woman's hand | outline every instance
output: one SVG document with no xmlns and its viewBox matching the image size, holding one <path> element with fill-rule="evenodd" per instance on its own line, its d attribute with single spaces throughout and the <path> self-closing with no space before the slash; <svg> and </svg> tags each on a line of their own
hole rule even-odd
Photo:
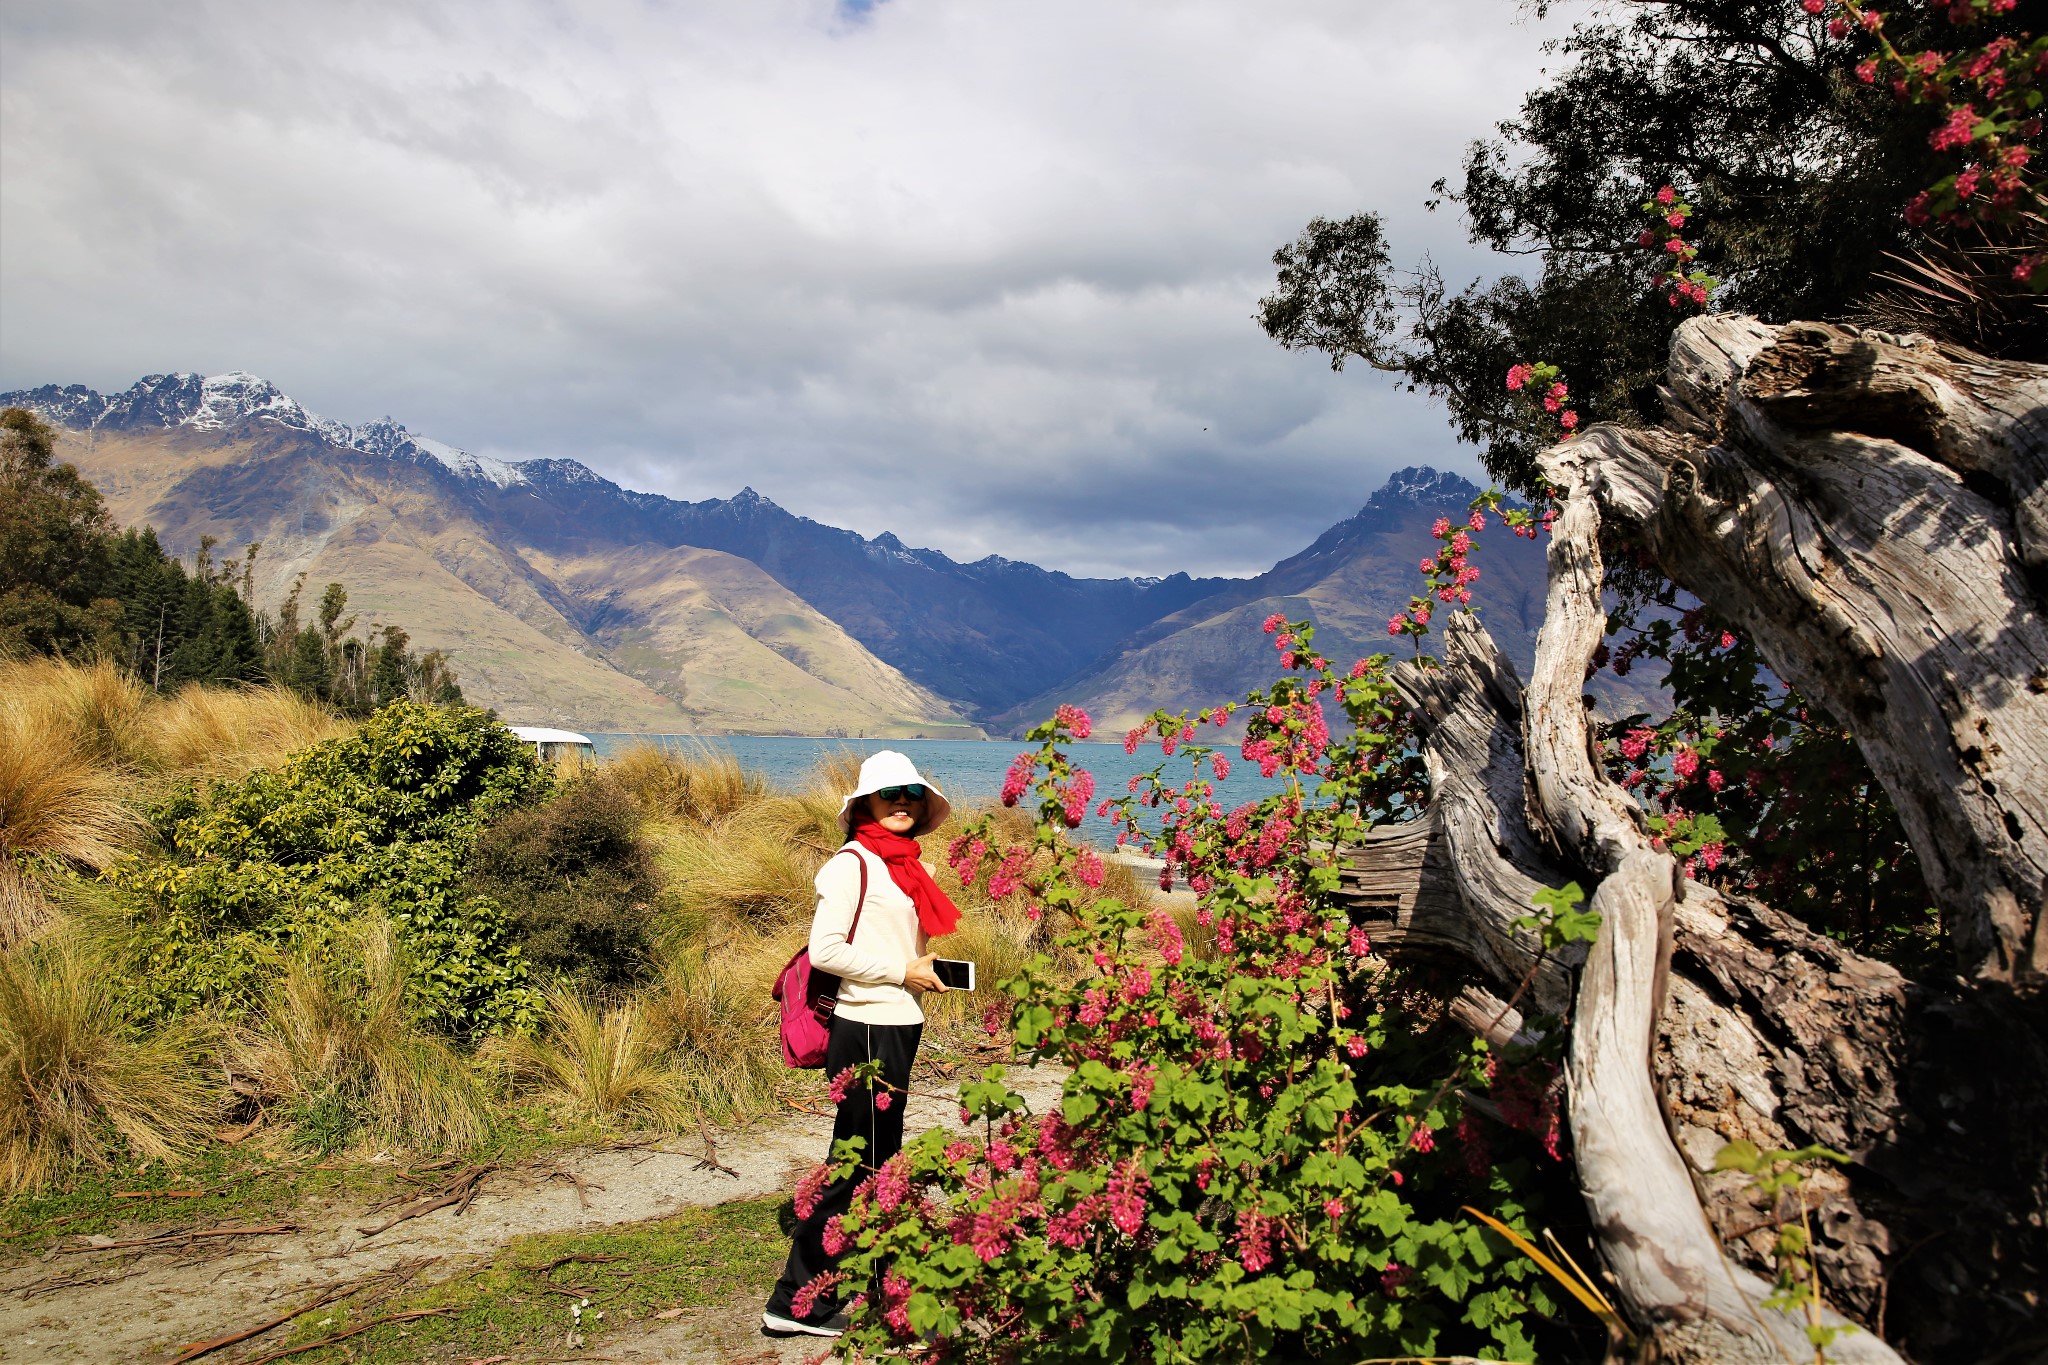
<svg viewBox="0 0 2048 1365">
<path fill-rule="evenodd" d="M 917 993 L 945 993 L 950 989 L 936 976 L 933 966 L 936 957 L 936 953 L 929 953 L 910 962 L 905 968 L 904 983 L 906 988 Z"/>
</svg>

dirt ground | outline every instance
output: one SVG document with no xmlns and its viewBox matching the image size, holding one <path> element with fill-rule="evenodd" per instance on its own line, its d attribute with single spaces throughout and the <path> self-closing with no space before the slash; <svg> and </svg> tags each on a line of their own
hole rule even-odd
<svg viewBox="0 0 2048 1365">
<path fill-rule="evenodd" d="M 0 1265 L 0 1361 L 88 1365 L 169 1361 L 187 1343 L 209 1340 L 274 1318 L 327 1290 L 380 1274 L 411 1273 L 416 1287 L 454 1277 L 525 1234 L 591 1231 L 675 1215 L 685 1209 L 781 1195 L 826 1152 L 830 1118 L 790 1113 L 778 1120 L 717 1138 L 717 1157 L 733 1174 L 700 1168 L 701 1140 L 682 1136 L 635 1148 L 568 1149 L 483 1179 L 465 1212 L 442 1208 L 369 1236 L 360 1231 L 390 1215 L 368 1216 L 359 1201 L 315 1200 L 275 1216 L 298 1230 L 177 1251 L 71 1251 L 87 1241 L 67 1239 L 45 1254 Z M 616 1324 L 585 1351 L 494 1357 L 505 1363 L 585 1359 L 758 1365 L 819 1359 L 826 1344 L 814 1338 L 770 1339 L 759 1332 L 760 1294 L 721 1307 L 684 1309 L 672 1320 Z M 957 1126 L 958 1110 L 950 1101 L 918 1094 L 908 1102 L 907 1132 Z M 1016 1068 L 1009 1078 L 1040 1113 L 1059 1093 L 1061 1073 Z M 279 1346 L 287 1328 L 203 1357 L 204 1365 L 226 1365 Z"/>
</svg>

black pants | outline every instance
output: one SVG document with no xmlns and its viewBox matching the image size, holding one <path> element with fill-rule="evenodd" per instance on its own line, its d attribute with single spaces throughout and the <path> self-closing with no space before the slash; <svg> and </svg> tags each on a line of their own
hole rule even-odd
<svg viewBox="0 0 2048 1365">
<path fill-rule="evenodd" d="M 792 1298 L 813 1278 L 833 1268 L 834 1259 L 825 1252 L 822 1239 L 827 1221 L 848 1209 L 855 1186 L 901 1149 L 907 1091 L 923 1025 L 872 1025 L 835 1016 L 830 1030 L 826 1068 L 828 1079 L 849 1066 L 876 1058 L 882 1062 L 882 1078 L 892 1093 L 886 1109 L 874 1104 L 875 1091 L 865 1086 L 851 1087 L 837 1109 L 832 1142 L 859 1136 L 865 1142 L 862 1164 L 850 1176 L 828 1182 L 808 1218 L 799 1219 L 784 1270 L 767 1303 L 767 1311 L 790 1318 Z M 830 1316 L 840 1302 L 859 1292 L 856 1286 L 840 1286 L 835 1292 L 819 1296 L 810 1320 L 819 1322 Z"/>
</svg>

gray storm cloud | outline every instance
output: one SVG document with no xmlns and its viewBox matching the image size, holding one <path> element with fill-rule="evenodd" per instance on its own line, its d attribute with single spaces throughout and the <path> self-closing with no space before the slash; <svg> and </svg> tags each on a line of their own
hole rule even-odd
<svg viewBox="0 0 2048 1365">
<path fill-rule="evenodd" d="M 1373 376 L 1278 352 L 1249 320 L 1273 251 L 1313 215 L 1382 209 L 1399 253 L 1480 274 L 1455 219 L 1422 211 L 1429 184 L 1518 103 L 1565 19 L 1528 20 L 1511 0 L 1236 4 L 730 3 L 92 4 L 9 5 L 0 33 L 0 388 L 68 381 L 115 389 L 150 371 L 247 368 L 347 422 L 390 412 L 413 429 L 501 459 L 571 455 L 629 486 L 697 499 L 753 486 L 798 513 L 974 558 L 993 551 L 1083 573 L 1252 572 L 1297 549 L 1404 463 L 1476 469 L 1432 407 Z"/>
</svg>

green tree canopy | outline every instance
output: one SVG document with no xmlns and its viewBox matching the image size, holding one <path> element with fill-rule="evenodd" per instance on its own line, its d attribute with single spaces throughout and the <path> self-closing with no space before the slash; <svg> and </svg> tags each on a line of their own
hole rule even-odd
<svg viewBox="0 0 2048 1365">
<path fill-rule="evenodd" d="M 98 491 L 71 465 L 55 461 L 55 432 L 33 414 L 21 408 L 0 409 L 0 653 L 70 653 L 112 641 L 119 607 L 105 593 L 111 520 Z"/>
<path fill-rule="evenodd" d="M 1533 451 L 1545 432 L 1503 387 L 1502 377 L 1515 362 L 1548 361 L 1564 370 L 1586 420 L 1658 421 L 1657 387 L 1670 328 L 1681 316 L 1652 285 L 1659 254 L 1638 244 L 1646 199 L 1670 183 L 1695 207 L 1701 267 L 1723 283 L 1715 303 L 1773 320 L 1840 317 L 1880 306 L 1894 275 L 1931 251 L 1936 265 L 1966 274 L 1972 248 L 2006 264 L 1970 275 L 1956 309 L 1973 321 L 1966 343 L 2014 355 L 2048 354 L 2048 299 L 2012 282 L 2007 248 L 2040 244 L 2042 219 L 2024 217 L 2003 228 L 1939 229 L 1931 243 L 1904 221 L 1903 205 L 1952 166 L 1928 141 L 1939 114 L 1856 77 L 1864 45 L 1827 37 L 1827 21 L 1796 0 L 1627 0 L 1553 44 L 1554 76 L 1526 97 L 1519 115 L 1468 148 L 1460 176 L 1438 182 L 1439 200 L 1460 206 L 1473 240 L 1536 268 L 1454 288 L 1425 260 L 1409 275 L 1394 273 L 1376 212 L 1315 221 L 1276 254 L 1277 290 L 1261 302 L 1257 320 L 1280 343 L 1395 370 L 1443 400 L 1460 438 L 1481 445 L 1489 472 L 1525 493 L 1534 485 Z M 1887 11 L 1887 30 L 1900 49 L 1957 47 L 1960 35 L 1932 6 Z M 2025 0 L 1969 38 L 2048 29 L 2048 0 Z M 1940 311 L 1914 321 L 1939 326 Z"/>
</svg>

